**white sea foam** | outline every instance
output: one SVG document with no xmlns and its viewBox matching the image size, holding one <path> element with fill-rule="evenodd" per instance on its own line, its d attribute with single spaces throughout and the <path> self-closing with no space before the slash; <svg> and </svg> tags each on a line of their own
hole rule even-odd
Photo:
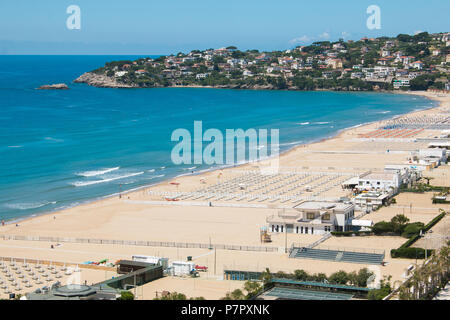
<svg viewBox="0 0 450 320">
<path fill-rule="evenodd" d="M 71 184 L 77 187 L 86 186 L 103 183 L 109 182 L 126 178 L 144 174 L 144 172 L 136 172 L 138 173 L 133 173 L 121 176 L 114 177 L 106 179 L 90 181 L 78 181 Z"/>
<path fill-rule="evenodd" d="M 295 145 L 303 143 L 303 141 L 293 141 L 295 142 L 292 142 L 282 143 L 277 146 L 284 146 Z"/>
<path fill-rule="evenodd" d="M 296 124 L 301 125 L 303 126 L 312 124 L 315 125 L 319 125 L 328 124 L 331 122 L 311 122 L 313 123 L 309 122 L 300 122 L 302 123 L 298 123 Z"/>
<path fill-rule="evenodd" d="M 314 122 L 314 124 L 318 124 L 321 125 L 325 124 L 329 124 L 331 122 Z"/>
<path fill-rule="evenodd" d="M 146 172 L 155 172 L 155 169 L 151 169 Z"/>
<path fill-rule="evenodd" d="M 59 139 L 51 137 L 45 137 L 44 140 L 56 142 L 61 142 L 65 141 L 63 139 Z"/>
<path fill-rule="evenodd" d="M 50 202 L 46 201 L 42 201 L 40 202 L 20 203 L 16 203 L 6 204 L 5 207 L 7 207 L 11 209 L 20 210 L 24 210 L 35 209 L 46 206 L 50 204 L 55 204 L 58 202 L 54 201 Z"/>
<path fill-rule="evenodd" d="M 11 145 L 13 146 L 8 146 L 8 148 L 22 148 L 22 146 L 20 145 Z"/>
<path fill-rule="evenodd" d="M 79 173 L 77 173 L 78 176 L 91 177 L 105 174 L 120 169 L 120 167 L 116 167 L 112 168 L 107 168 L 102 170 L 90 171 L 83 172 Z"/>
</svg>

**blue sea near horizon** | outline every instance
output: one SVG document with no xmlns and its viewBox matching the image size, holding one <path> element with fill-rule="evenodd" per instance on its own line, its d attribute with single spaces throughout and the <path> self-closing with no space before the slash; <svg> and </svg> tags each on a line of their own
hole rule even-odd
<svg viewBox="0 0 450 320">
<path fill-rule="evenodd" d="M 174 129 L 185 128 L 192 132 L 194 120 L 203 120 L 203 129 L 216 128 L 223 132 L 227 129 L 263 128 L 280 130 L 280 149 L 284 151 L 297 145 L 332 136 L 343 129 L 364 123 L 385 119 L 414 110 L 432 107 L 436 102 L 421 97 L 405 95 L 372 93 L 265 91 L 190 88 L 126 89 L 93 88 L 84 84 L 73 84 L 73 80 L 83 73 L 102 66 L 108 61 L 139 58 L 136 56 L 0 56 L 0 219 L 11 220 L 65 208 L 119 192 L 152 184 L 183 174 L 211 169 L 210 165 L 174 165 L 171 161 L 171 151 L 176 143 L 170 140 Z M 35 90 L 40 84 L 67 83 L 71 90 Z"/>
</svg>

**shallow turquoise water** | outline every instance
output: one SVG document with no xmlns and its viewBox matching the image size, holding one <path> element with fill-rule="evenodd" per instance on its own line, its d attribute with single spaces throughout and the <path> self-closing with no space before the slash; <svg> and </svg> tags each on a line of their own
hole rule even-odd
<svg viewBox="0 0 450 320">
<path fill-rule="evenodd" d="M 193 132 L 193 121 L 203 120 L 203 129 L 216 128 L 223 132 L 227 129 L 263 128 L 280 130 L 280 146 L 282 151 L 299 144 L 334 135 L 340 130 L 363 123 L 388 118 L 414 110 L 430 107 L 435 103 L 424 98 L 402 95 L 362 93 L 303 92 L 202 89 L 188 88 L 140 89 L 107 89 L 95 88 L 82 84 L 71 84 L 72 80 L 84 72 L 99 67 L 107 61 L 138 57 L 84 56 L 0 56 L 0 218 L 13 219 L 66 207 L 111 194 L 153 183 L 192 171 L 209 169 L 212 165 L 173 165 L 169 154 L 176 143 L 170 140 L 173 130 L 183 127 Z M 41 85 L 62 82 L 68 83 L 71 89 L 66 91 L 40 91 L 33 89 Z"/>
</svg>

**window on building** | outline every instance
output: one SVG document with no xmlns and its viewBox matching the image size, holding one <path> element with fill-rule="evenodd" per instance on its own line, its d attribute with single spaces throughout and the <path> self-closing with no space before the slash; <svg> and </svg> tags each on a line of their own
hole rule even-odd
<svg viewBox="0 0 450 320">
<path fill-rule="evenodd" d="M 299 233 L 299 228 L 300 227 L 296 226 L 296 233 Z"/>
<path fill-rule="evenodd" d="M 284 226 L 282 224 L 281 228 L 281 232 L 285 232 L 282 230 L 284 230 Z"/>
<path fill-rule="evenodd" d="M 307 213 L 307 219 L 314 219 L 315 216 L 314 213 Z"/>
<path fill-rule="evenodd" d="M 308 234 L 308 227 L 305 227 L 305 234 Z"/>
<path fill-rule="evenodd" d="M 304 230 L 304 229 L 303 225 L 301 228 L 301 232 L 299 232 L 303 234 Z"/>
<path fill-rule="evenodd" d="M 329 221 L 330 219 L 330 214 L 328 213 L 324 214 L 322 217 L 322 219 L 325 220 Z"/>
</svg>

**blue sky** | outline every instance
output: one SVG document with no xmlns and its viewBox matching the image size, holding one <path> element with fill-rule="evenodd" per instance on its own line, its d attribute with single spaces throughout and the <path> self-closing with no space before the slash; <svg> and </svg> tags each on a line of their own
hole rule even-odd
<svg viewBox="0 0 450 320">
<path fill-rule="evenodd" d="M 314 1 L 296 0 L 225 0 L 169 0 L 130 0 L 124 1 L 108 0 L 41 0 L 37 1 L 23 0 L 1 0 L 0 5 L 0 54 L 166 54 L 195 49 L 215 48 L 234 44 L 242 49 L 272 50 L 289 48 L 319 40 L 358 39 L 364 36 L 372 37 L 402 33 L 412 34 L 418 31 L 439 32 L 450 31 L 450 0 L 413 1 L 409 0 L 318 0 Z M 81 30 L 69 30 L 66 26 L 67 17 L 66 8 L 70 5 L 78 5 L 81 10 Z M 378 5 L 381 10 L 381 30 L 369 30 L 366 25 L 367 16 L 366 10 L 369 5 Z"/>
</svg>

